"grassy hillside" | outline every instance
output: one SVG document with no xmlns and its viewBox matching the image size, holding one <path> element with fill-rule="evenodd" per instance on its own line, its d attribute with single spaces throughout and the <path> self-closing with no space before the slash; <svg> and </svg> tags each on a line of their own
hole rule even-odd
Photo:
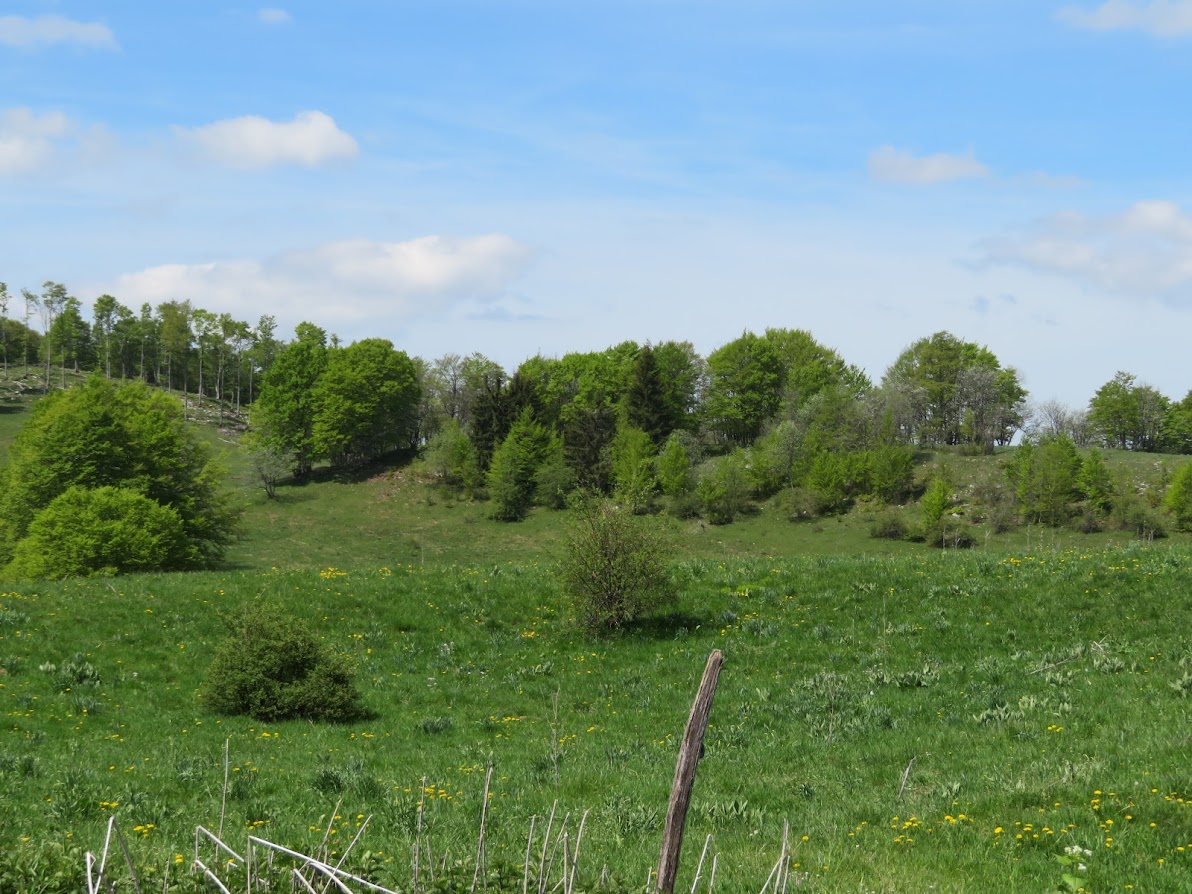
<svg viewBox="0 0 1192 894">
<path fill-rule="evenodd" d="M 653 863 L 679 736 L 704 661 L 714 647 L 727 655 L 689 825 L 686 885 L 706 833 L 720 856 L 718 890 L 760 890 L 789 820 L 797 868 L 809 889 L 830 892 L 930 890 L 1012 892 L 1053 888 L 1062 874 L 1055 857 L 1072 844 L 1089 849 L 1089 890 L 1192 891 L 1192 791 L 1188 731 L 1192 726 L 1192 638 L 1180 622 L 1192 606 L 1192 552 L 1133 547 L 1109 552 L 1050 551 L 1005 556 L 929 551 L 903 557 L 689 560 L 674 569 L 683 594 L 675 615 L 608 641 L 587 641 L 574 632 L 550 574 L 534 562 L 445 567 L 398 565 L 144 577 L 19 588 L 0 597 L 0 692 L 6 721 L 0 733 L 0 781 L 7 794 L 0 829 L 8 866 L 100 844 L 104 819 L 114 813 L 133 838 L 136 859 L 159 876 L 189 855 L 194 823 L 218 824 L 225 740 L 232 758 L 228 827 L 313 849 L 330 819 L 341 842 L 371 815 L 362 849 L 378 879 L 405 885 L 420 789 L 434 850 L 470 881 L 485 766 L 495 766 L 489 852 L 518 888 L 530 816 L 590 810 L 582 860 L 584 884 L 593 884 L 604 864 L 627 888 L 640 887 Z M 372 719 L 343 727 L 212 717 L 197 702 L 212 649 L 223 635 L 220 616 L 257 598 L 274 601 L 315 624 L 326 641 L 354 654 Z M 99 674 L 93 685 L 66 671 L 76 653 Z M 317 542 L 311 559 L 332 564 Z"/>
</svg>

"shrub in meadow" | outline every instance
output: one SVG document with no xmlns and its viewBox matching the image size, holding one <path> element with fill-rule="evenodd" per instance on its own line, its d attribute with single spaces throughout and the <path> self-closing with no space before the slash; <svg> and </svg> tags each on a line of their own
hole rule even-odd
<svg viewBox="0 0 1192 894">
<path fill-rule="evenodd" d="M 666 568 L 673 548 L 659 518 L 634 515 L 631 507 L 604 500 L 589 497 L 573 501 L 574 513 L 568 526 L 565 553 L 557 571 L 564 594 L 573 602 L 579 624 L 591 633 L 602 633 L 614 630 L 673 601 L 677 593 Z"/>
<path fill-rule="evenodd" d="M 349 657 L 324 645 L 307 625 L 275 608 L 257 604 L 243 611 L 233 622 L 231 634 L 215 653 L 202 693 L 203 704 L 217 713 L 228 715 L 247 715 L 263 722 L 297 718 L 335 722 L 348 722 L 363 717 L 366 713 L 354 681 L 354 669 Z"/>
</svg>

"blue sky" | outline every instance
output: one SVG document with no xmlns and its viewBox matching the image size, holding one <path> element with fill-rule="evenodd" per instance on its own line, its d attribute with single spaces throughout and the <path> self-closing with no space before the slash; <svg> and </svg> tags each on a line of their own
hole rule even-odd
<svg viewBox="0 0 1192 894">
<path fill-rule="evenodd" d="M 748 329 L 802 327 L 878 378 L 907 344 L 942 328 L 983 344 L 1021 372 L 1034 397 L 1080 405 L 1120 368 L 1178 399 L 1192 387 L 1192 201 L 1188 161 L 1192 156 L 1192 0 L 873 2 L 670 0 L 355 2 L 224 5 L 217 2 L 15 2 L 0 11 L 0 277 L 14 294 L 53 278 L 87 303 L 106 290 L 131 307 L 179 298 L 251 321 L 272 312 L 286 332 L 306 318 L 349 340 L 378 334 L 421 357 L 481 351 L 511 368 L 532 354 L 599 349 L 623 340 L 690 340 L 705 354 Z"/>
</svg>

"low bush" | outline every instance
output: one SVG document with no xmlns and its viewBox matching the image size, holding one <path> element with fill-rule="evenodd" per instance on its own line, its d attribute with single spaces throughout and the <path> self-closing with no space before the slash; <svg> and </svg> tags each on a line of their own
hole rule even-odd
<svg viewBox="0 0 1192 894">
<path fill-rule="evenodd" d="M 559 582 L 565 595 L 571 599 L 580 625 L 591 633 L 610 632 L 675 600 L 676 590 L 667 571 L 672 548 L 660 519 L 634 515 L 630 507 L 599 499 L 586 498 L 574 501 L 574 515 L 568 526 L 565 553 L 558 569 Z"/>
<path fill-rule="evenodd" d="M 17 544 L 5 575 L 13 579 L 55 579 L 172 569 L 185 566 L 192 560 L 193 549 L 187 544 L 182 520 L 176 511 L 134 491 L 125 488 L 107 486 L 93 489 L 72 487 L 57 497 L 35 516 L 25 537 Z"/>
<path fill-rule="evenodd" d="M 895 511 L 885 511 L 876 516 L 870 527 L 870 536 L 876 539 L 902 540 L 907 538 L 909 531 L 907 523 L 902 514 Z"/>
<path fill-rule="evenodd" d="M 348 656 L 326 647 L 305 624 L 277 609 L 257 605 L 247 609 L 233 621 L 231 635 L 215 653 L 202 693 L 203 704 L 217 713 L 228 715 L 247 715 L 266 722 L 297 718 L 335 722 L 348 722 L 365 716 L 360 695 L 353 681 L 354 669 Z"/>
</svg>

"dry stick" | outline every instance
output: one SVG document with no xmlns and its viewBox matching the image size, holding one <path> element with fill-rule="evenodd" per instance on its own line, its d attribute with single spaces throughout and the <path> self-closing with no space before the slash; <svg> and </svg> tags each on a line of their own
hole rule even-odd
<svg viewBox="0 0 1192 894">
<path fill-rule="evenodd" d="M 335 866 L 333 871 L 338 872 L 349 854 L 356 844 L 368 825 L 371 819 L 371 814 L 365 819 Z M 323 887 L 324 894 L 328 889 L 330 882 Z"/>
<path fill-rule="evenodd" d="M 1032 675 L 1044 672 L 1074 661 L 1079 660 L 1085 656 L 1081 655 L 1077 655 L 1072 657 L 1055 662 L 1035 669 L 1029 672 L 1028 675 Z"/>
<path fill-rule="evenodd" d="M 776 890 L 781 894 L 785 894 L 786 887 L 789 876 L 790 863 L 789 842 L 789 822 L 784 820 L 784 828 L 780 859 L 782 864 L 782 868 L 780 874 L 780 885 L 776 882 Z"/>
<path fill-rule="evenodd" d="M 141 894 L 141 890 L 139 882 L 131 856 L 118 827 L 114 826 L 117 842 L 122 850 L 133 885 L 136 894 Z"/>
<path fill-rule="evenodd" d="M 552 696 L 553 710 L 551 727 L 552 739 L 552 758 L 554 782 L 557 789 L 560 783 L 559 761 L 560 755 L 560 747 L 558 729 L 558 703 L 559 691 L 557 688 Z"/>
<path fill-rule="evenodd" d="M 484 866 L 484 890 L 487 890 L 486 841 L 486 827 L 490 785 L 493 769 L 490 765 L 487 770 L 482 801 L 482 809 L 480 829 L 474 874 L 470 891 L 475 892 L 478 882 L 482 875 L 482 866 Z"/>
<path fill-rule="evenodd" d="M 573 894 L 574 885 L 578 869 L 578 859 L 587 817 L 590 811 L 586 810 L 583 814 L 577 831 L 574 850 L 572 854 L 571 867 L 571 871 L 567 885 L 565 886 L 566 894 Z"/>
<path fill-rule="evenodd" d="M 680 749 L 664 828 L 658 866 L 657 891 L 661 894 L 673 894 L 675 879 L 677 874 L 686 818 L 706 729 L 714 698 L 718 677 L 724 660 L 721 650 L 713 650 L 709 657 L 697 694 L 692 706 Z"/>
<path fill-rule="evenodd" d="M 550 858 L 546 865 L 544 873 L 540 881 L 540 890 L 545 894 L 546 887 L 548 883 L 560 842 L 563 841 L 566 833 L 566 827 L 570 817 L 570 813 L 566 813 L 557 831 L 555 841 L 550 851 Z"/>
<path fill-rule="evenodd" d="M 707 834 L 705 841 L 697 866 L 691 889 L 691 894 L 695 894 L 701 874 L 702 869 L 706 855 L 712 836 Z"/>
<path fill-rule="evenodd" d="M 225 761 L 223 787 L 222 791 L 220 820 L 217 835 L 217 837 L 222 838 L 224 824 L 226 811 L 226 805 L 229 782 L 229 758 L 230 738 L 225 740 Z"/>
<path fill-rule="evenodd" d="M 425 775 L 422 779 L 416 816 L 416 836 L 413 848 L 412 887 L 412 894 L 418 894 L 419 888 L 419 862 L 421 850 L 421 842 L 426 782 Z"/>
<path fill-rule="evenodd" d="M 901 800 L 903 794 L 907 786 L 914 765 L 917 759 L 917 755 L 910 760 L 902 775 L 900 787 L 895 800 Z"/>
<path fill-rule="evenodd" d="M 108 828 L 106 832 L 104 845 L 100 861 L 98 874 L 92 889 L 92 894 L 98 894 L 104 875 L 112 835 L 116 819 L 114 815 L 109 818 Z"/>
<path fill-rule="evenodd" d="M 292 883 L 295 881 L 299 883 L 311 894 L 318 894 L 318 893 L 302 874 L 299 867 L 293 867 L 292 872 Z"/>
<path fill-rule="evenodd" d="M 532 815 L 531 819 L 528 839 L 524 864 L 523 887 L 522 894 L 528 894 L 528 884 L 529 878 L 530 858 L 534 835 L 534 828 L 537 817 Z"/>
<path fill-rule="evenodd" d="M 538 877 L 538 890 L 539 894 L 543 894 L 545 887 L 545 883 L 543 873 L 546 861 L 546 855 L 549 844 L 550 834 L 558 803 L 556 799 L 552 805 L 551 811 L 549 815 L 540 859 Z"/>
</svg>

